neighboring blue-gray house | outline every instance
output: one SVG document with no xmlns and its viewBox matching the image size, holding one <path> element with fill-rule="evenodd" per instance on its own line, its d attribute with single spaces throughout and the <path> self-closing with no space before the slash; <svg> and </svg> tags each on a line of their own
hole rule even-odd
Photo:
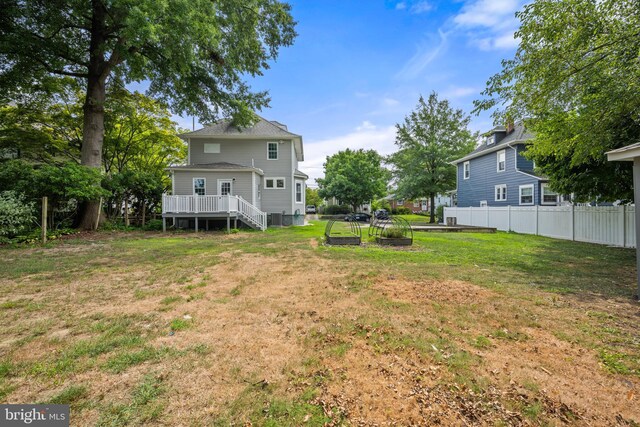
<svg viewBox="0 0 640 427">
<path fill-rule="evenodd" d="M 522 122 L 508 128 L 498 126 L 485 134 L 481 145 L 468 155 L 453 162 L 457 167 L 457 207 L 499 206 L 556 205 L 562 203 L 562 198 L 550 189 L 546 178 L 538 175 L 534 171 L 534 163 L 522 155 L 533 136 L 527 132 Z"/>
</svg>

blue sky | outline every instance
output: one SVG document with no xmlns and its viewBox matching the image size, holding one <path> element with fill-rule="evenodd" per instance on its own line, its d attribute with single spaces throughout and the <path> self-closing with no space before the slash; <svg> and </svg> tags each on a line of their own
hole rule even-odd
<svg viewBox="0 0 640 427">
<path fill-rule="evenodd" d="M 500 60 L 513 57 L 517 44 L 513 34 L 519 24 L 513 15 L 524 4 L 518 0 L 469 0 L 448 2 L 433 0 L 291 0 L 292 13 L 298 24 L 296 28 L 298 35 L 293 46 L 282 49 L 278 58 L 262 76 L 250 81 L 253 89 L 270 91 L 271 106 L 259 113 L 264 117 L 287 124 L 290 131 L 302 135 L 305 149 L 305 161 L 299 167 L 312 177 L 307 184 L 315 186 L 314 179 L 323 176 L 322 166 L 327 156 L 348 148 L 372 148 L 385 155 L 395 151 L 395 127 L 416 105 L 420 94 L 427 96 L 433 90 L 456 106 L 470 113 L 473 100 L 478 98 L 489 77 L 501 69 Z M 484 131 L 490 128 L 492 121 L 488 113 L 472 118 L 472 131 Z M 191 128 L 191 118 L 179 119 L 182 126 Z"/>
</svg>

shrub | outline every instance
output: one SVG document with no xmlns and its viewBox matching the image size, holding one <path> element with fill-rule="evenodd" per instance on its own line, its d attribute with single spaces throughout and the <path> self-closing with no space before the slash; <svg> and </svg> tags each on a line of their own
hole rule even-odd
<svg viewBox="0 0 640 427">
<path fill-rule="evenodd" d="M 34 203 L 26 201 L 24 195 L 11 191 L 4 191 L 0 193 L 0 236 L 11 237 L 15 236 L 24 231 L 28 230 L 32 224 L 34 219 Z"/>
<path fill-rule="evenodd" d="M 156 220 L 149 220 L 142 228 L 147 231 L 161 231 L 162 229 L 162 220 L 158 219 L 154 219 Z"/>
<path fill-rule="evenodd" d="M 330 206 L 325 207 L 324 214 L 328 215 L 332 215 L 347 214 L 351 212 L 351 208 L 349 206 L 345 205 L 330 205 Z"/>
<path fill-rule="evenodd" d="M 394 215 L 407 215 L 412 213 L 412 212 L 409 208 L 405 207 L 399 207 L 395 209 L 392 209 L 391 213 Z"/>
<path fill-rule="evenodd" d="M 405 237 L 402 229 L 394 227 L 395 228 L 388 228 L 383 231 L 382 236 L 386 238 L 401 238 Z"/>
</svg>

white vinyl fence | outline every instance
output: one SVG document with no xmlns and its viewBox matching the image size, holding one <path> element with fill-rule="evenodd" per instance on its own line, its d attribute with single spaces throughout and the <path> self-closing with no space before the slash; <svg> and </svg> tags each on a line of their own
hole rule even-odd
<svg viewBox="0 0 640 427">
<path fill-rule="evenodd" d="M 444 207 L 444 218 L 453 217 L 457 218 L 457 224 L 487 227 L 491 227 L 504 231 L 510 231 L 527 234 L 533 234 L 555 238 L 633 248 L 636 246 L 635 231 L 635 206 L 621 206 L 600 207 L 580 206 L 480 207 Z"/>
</svg>

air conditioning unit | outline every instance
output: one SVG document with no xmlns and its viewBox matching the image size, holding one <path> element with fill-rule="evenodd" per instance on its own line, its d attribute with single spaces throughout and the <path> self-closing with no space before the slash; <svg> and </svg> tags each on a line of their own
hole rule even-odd
<svg viewBox="0 0 640 427">
<path fill-rule="evenodd" d="M 279 213 L 272 213 L 271 216 L 271 225 L 274 226 L 282 226 L 283 224 L 283 214 Z"/>
</svg>

